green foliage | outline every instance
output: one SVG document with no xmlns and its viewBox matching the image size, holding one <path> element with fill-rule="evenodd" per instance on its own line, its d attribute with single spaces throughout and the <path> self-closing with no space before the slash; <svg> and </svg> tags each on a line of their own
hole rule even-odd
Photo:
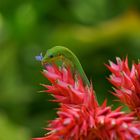
<svg viewBox="0 0 140 140">
<path fill-rule="evenodd" d="M 40 64 L 33 58 L 41 52 L 45 53 L 47 49 L 53 46 L 60 45 L 66 46 L 72 50 L 79 58 L 89 78 L 92 79 L 100 104 L 106 98 L 108 98 L 110 104 L 112 104 L 111 100 L 115 98 L 107 91 L 111 89 L 110 85 L 105 78 L 109 73 L 103 64 L 108 62 L 108 59 L 114 60 L 116 56 L 124 57 L 128 55 L 129 60 L 140 58 L 140 17 L 139 13 L 140 7 L 140 2 L 136 0 L 119 0 L 115 1 L 109 0 L 73 0 L 75 1 L 67 0 L 51 0 L 43 1 L 33 0 L 25 1 L 15 0 L 14 2 L 9 0 L 0 1 L 0 56 L 1 58 L 0 65 L 0 125 L 1 130 L 0 140 L 14 139 L 15 140 L 25 140 L 32 139 L 29 137 L 37 137 L 42 136 L 44 132 L 42 129 L 45 125 L 45 121 L 49 120 L 56 117 L 52 108 L 56 108 L 56 105 L 49 102 L 50 96 L 42 93 L 36 93 L 44 88 L 39 86 L 39 83 L 48 83 L 48 81 L 40 74 L 41 68 Z M 118 106 L 117 102 L 114 106 Z"/>
<path fill-rule="evenodd" d="M 26 131 L 28 130 L 21 126 L 18 126 L 10 122 L 6 116 L 0 114 L 0 127 L 1 125 L 0 129 L 1 133 L 0 138 L 2 140 L 12 139 L 17 140 L 21 139 L 19 140 L 26 140 L 30 138 L 28 132 Z"/>
</svg>

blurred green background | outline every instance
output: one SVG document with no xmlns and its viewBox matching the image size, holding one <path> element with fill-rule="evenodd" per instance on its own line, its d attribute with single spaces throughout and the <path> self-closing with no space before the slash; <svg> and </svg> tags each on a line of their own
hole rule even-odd
<svg viewBox="0 0 140 140">
<path fill-rule="evenodd" d="M 89 78 L 92 79 L 99 103 L 102 103 L 105 98 L 108 98 L 108 105 L 113 103 L 116 107 L 118 103 L 111 102 L 115 98 L 108 92 L 111 90 L 111 86 L 106 79 L 109 74 L 108 70 L 105 68 L 104 63 L 108 63 L 109 59 L 114 61 L 116 56 L 124 58 L 128 55 L 130 64 L 134 60 L 140 58 L 140 0 L 118 0 L 114 1 L 110 0 L 44 0 L 24 0 L 26 1 L 17 0 L 13 1 L 9 0 L 0 0 L 0 58 L 1 56 L 0 65 L 0 140 L 5 140 L 9 139 L 18 140 L 29 140 L 33 137 L 41 137 L 46 132 L 42 129 L 45 127 L 47 120 L 55 118 L 55 112 L 56 104 L 48 102 L 51 97 L 45 93 L 36 92 L 45 89 L 38 84 L 41 83 L 48 83 L 47 79 L 42 76 L 40 72 L 42 69 L 41 65 L 35 60 L 35 56 L 41 52 L 45 53 L 47 49 L 57 45 L 61 45 L 66 46 L 72 50 L 79 58 Z"/>
</svg>

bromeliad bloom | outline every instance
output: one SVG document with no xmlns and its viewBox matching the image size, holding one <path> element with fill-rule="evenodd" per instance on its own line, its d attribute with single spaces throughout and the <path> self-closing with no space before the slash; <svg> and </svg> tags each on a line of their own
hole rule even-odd
<svg viewBox="0 0 140 140">
<path fill-rule="evenodd" d="M 128 63 L 128 59 L 122 60 L 120 58 L 116 58 L 117 62 L 116 64 L 110 61 L 110 65 L 107 65 L 108 69 L 113 73 L 110 76 L 109 80 L 115 87 L 113 94 L 119 98 L 121 102 L 125 103 L 132 111 L 136 112 L 137 116 L 140 117 L 140 63 L 136 64 L 133 64 L 131 69 L 129 68 Z"/>
<path fill-rule="evenodd" d="M 140 139 L 140 123 L 134 117 L 134 113 L 127 114 L 121 111 L 121 107 L 120 107 L 113 111 L 110 107 L 106 105 L 106 101 L 100 106 L 97 101 L 95 95 L 92 85 L 90 87 L 83 84 L 83 80 L 79 74 L 72 74 L 70 67 L 61 66 L 61 68 L 54 64 L 49 65 L 45 65 L 45 69 L 42 73 L 53 85 L 47 85 L 43 84 L 44 87 L 48 89 L 43 91 L 53 94 L 54 99 L 53 101 L 59 103 L 59 107 L 57 113 L 58 117 L 50 122 L 47 128 L 44 128 L 49 131 L 45 136 L 41 138 L 36 138 L 32 140 L 136 140 Z"/>
</svg>

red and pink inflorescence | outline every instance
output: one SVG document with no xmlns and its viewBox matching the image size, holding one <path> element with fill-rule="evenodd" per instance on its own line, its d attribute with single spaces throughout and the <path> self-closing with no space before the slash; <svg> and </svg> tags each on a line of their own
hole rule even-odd
<svg viewBox="0 0 140 140">
<path fill-rule="evenodd" d="M 113 84 L 115 88 L 114 87 L 114 92 L 112 92 L 115 96 L 119 98 L 121 102 L 127 105 L 132 111 L 136 113 L 137 117 L 140 118 L 140 63 L 136 64 L 135 63 L 133 64 L 131 69 L 129 68 L 128 63 L 128 59 L 122 60 L 120 58 L 116 58 L 117 62 L 116 64 L 110 61 L 110 65 L 111 66 L 107 65 L 108 69 L 113 73 L 110 76 L 109 81 Z"/>
<path fill-rule="evenodd" d="M 47 128 L 45 128 L 48 132 L 44 137 L 40 138 L 35 138 L 32 140 L 139 140 L 140 138 L 140 119 L 139 121 L 140 113 L 140 68 L 140 64 L 133 64 L 131 71 L 128 66 L 128 62 L 127 58 L 124 60 L 117 58 L 117 63 L 110 62 L 110 65 L 107 65 L 108 68 L 112 73 L 109 79 L 110 82 L 115 86 L 113 94 L 119 98 L 121 102 L 125 103 L 131 110 L 131 113 L 126 113 L 121 110 L 121 107 L 119 107 L 115 110 L 112 110 L 110 106 L 107 106 L 107 101 L 105 100 L 103 104 L 99 105 L 94 92 L 92 85 L 92 83 L 90 87 L 84 84 L 80 75 L 76 74 L 76 75 L 72 74 L 70 67 L 61 66 L 61 68 L 54 64 L 50 65 L 46 65 L 42 73 L 52 84 L 48 85 L 42 84 L 46 89 L 45 92 L 50 93 L 54 98 L 53 102 L 59 102 L 59 107 L 57 111 L 57 116 L 58 116 L 55 120 L 49 121 L 49 124 Z"/>
</svg>

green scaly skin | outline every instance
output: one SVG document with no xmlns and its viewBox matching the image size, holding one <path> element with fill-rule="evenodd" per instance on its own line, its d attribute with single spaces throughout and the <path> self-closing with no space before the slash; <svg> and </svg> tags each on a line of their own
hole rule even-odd
<svg viewBox="0 0 140 140">
<path fill-rule="evenodd" d="M 43 65 L 47 63 L 50 63 L 54 61 L 61 60 L 65 62 L 66 63 L 70 64 L 71 61 L 71 65 L 69 66 L 72 66 L 74 70 L 76 70 L 80 75 L 81 76 L 84 83 L 86 85 L 89 87 L 90 87 L 90 83 L 80 63 L 78 59 L 73 52 L 68 49 L 68 48 L 60 46 L 55 46 L 57 47 L 54 47 L 48 50 L 47 51 L 41 62 L 42 62 Z"/>
</svg>

